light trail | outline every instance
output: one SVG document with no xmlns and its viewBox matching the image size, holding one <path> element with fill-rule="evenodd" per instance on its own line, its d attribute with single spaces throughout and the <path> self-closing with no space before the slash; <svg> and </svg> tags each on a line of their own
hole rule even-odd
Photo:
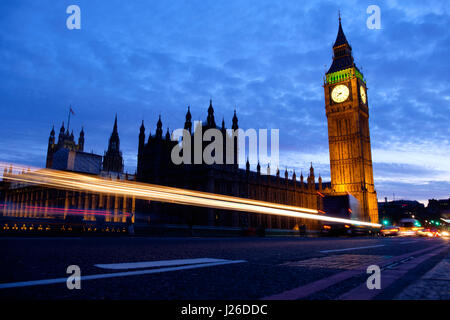
<svg viewBox="0 0 450 320">
<path fill-rule="evenodd" d="M 42 185 L 76 191 L 80 190 L 97 193 L 121 195 L 128 197 L 132 196 L 139 199 L 170 203 L 228 210 L 286 216 L 291 217 L 350 224 L 374 227 L 381 227 L 380 224 L 354 220 L 326 216 L 319 214 L 318 210 L 261 201 L 184 189 L 162 186 L 131 181 L 111 180 L 111 179 L 94 176 L 90 176 L 71 172 L 60 171 L 48 169 L 34 169 L 33 171 L 23 166 L 14 166 L 14 169 L 25 172 L 21 174 L 7 174 L 4 178 L 5 180 Z M 8 168 L 8 165 L 0 162 L 0 169 Z"/>
<path fill-rule="evenodd" d="M 83 209 L 60 208 L 58 207 L 34 206 L 25 205 L 20 209 L 27 211 L 32 212 L 32 214 L 45 214 L 51 216 L 66 215 L 71 216 L 71 215 L 75 216 L 79 215 L 88 216 L 112 216 L 115 214 L 114 211 L 103 210 Z M 0 204 L 0 210 L 4 210 L 13 209 L 11 202 L 6 204 Z M 121 211 L 117 211 L 119 216 L 130 217 L 131 215 L 130 213 Z"/>
</svg>

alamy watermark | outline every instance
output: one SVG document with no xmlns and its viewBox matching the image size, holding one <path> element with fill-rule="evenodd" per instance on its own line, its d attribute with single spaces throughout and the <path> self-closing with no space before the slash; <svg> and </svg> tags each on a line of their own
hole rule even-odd
<svg viewBox="0 0 450 320">
<path fill-rule="evenodd" d="M 66 13 L 71 15 L 66 19 L 66 25 L 69 30 L 77 29 L 81 29 L 81 10 L 79 6 L 77 5 L 69 5 L 66 10 Z"/>
<path fill-rule="evenodd" d="M 368 278 L 366 282 L 367 288 L 370 290 L 377 289 L 381 289 L 381 270 L 379 266 L 375 265 L 370 265 L 367 269 L 367 274 L 371 274 Z"/>
<path fill-rule="evenodd" d="M 248 129 L 244 131 L 243 129 L 229 129 L 223 130 L 215 128 L 210 128 L 204 131 L 201 125 L 197 125 L 193 135 L 187 129 L 177 129 L 172 132 L 171 140 L 178 142 L 171 150 L 171 160 L 175 165 L 188 164 L 225 164 L 230 165 L 234 164 L 243 165 L 247 162 L 254 163 L 261 161 L 268 163 L 273 167 L 278 167 L 279 163 L 279 129 L 270 129 L 270 145 L 268 142 L 268 129 Z M 270 146 L 270 155 L 267 153 Z"/>
<path fill-rule="evenodd" d="M 66 285 L 69 290 L 77 289 L 81 289 L 81 270 L 79 266 L 77 265 L 71 265 L 67 267 L 66 273 L 71 275 L 67 278 L 66 283 Z"/>
<path fill-rule="evenodd" d="M 66 10 L 66 13 L 71 15 L 66 19 L 66 25 L 69 30 L 77 29 L 81 29 L 81 8 L 77 5 L 69 5 Z M 369 5 L 366 10 L 366 14 L 370 14 L 366 21 L 367 28 L 372 29 L 381 29 L 381 8 L 377 5 Z"/>
<path fill-rule="evenodd" d="M 368 29 L 381 29 L 381 10 L 379 6 L 377 5 L 369 5 L 367 8 L 366 13 L 371 15 L 366 19 L 366 24 Z"/>
</svg>

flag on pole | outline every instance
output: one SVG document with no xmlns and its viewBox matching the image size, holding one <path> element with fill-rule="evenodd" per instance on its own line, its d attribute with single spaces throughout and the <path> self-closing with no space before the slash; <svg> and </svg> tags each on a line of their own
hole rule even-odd
<svg viewBox="0 0 450 320">
<path fill-rule="evenodd" d="M 70 105 L 70 113 L 73 115 L 75 115 L 75 113 L 71 107 Z"/>
</svg>

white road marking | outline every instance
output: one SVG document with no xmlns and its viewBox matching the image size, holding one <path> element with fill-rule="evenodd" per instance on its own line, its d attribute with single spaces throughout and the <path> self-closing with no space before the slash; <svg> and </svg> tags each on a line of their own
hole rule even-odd
<svg viewBox="0 0 450 320">
<path fill-rule="evenodd" d="M 171 267 L 154 269 L 148 269 L 135 271 L 121 272 L 110 273 L 89 275 L 80 277 L 82 281 L 86 280 L 90 280 L 110 278 L 140 275 L 158 273 L 190 269 L 209 267 L 230 264 L 240 263 L 247 262 L 244 260 L 226 260 L 222 262 L 207 263 L 175 267 Z M 27 281 L 11 283 L 6 283 L 0 284 L 0 289 L 1 289 L 32 286 L 54 284 L 59 283 L 65 283 L 67 280 L 66 276 L 65 278 L 43 279 L 44 280 Z"/>
<path fill-rule="evenodd" d="M 159 267 L 163 267 L 181 265 L 199 264 L 202 263 L 224 262 L 230 260 L 207 258 L 198 258 L 196 259 L 185 259 L 167 260 L 153 261 L 141 262 L 127 263 L 105 264 L 96 264 L 95 266 L 100 268 L 107 269 L 121 270 L 126 269 L 135 269 L 144 268 Z"/>
<path fill-rule="evenodd" d="M 319 251 L 322 253 L 329 253 L 333 252 L 348 251 L 354 250 L 365 249 L 371 248 L 382 247 L 386 245 L 375 245 L 373 246 L 355 247 L 351 248 L 339 249 L 329 250 Z"/>
</svg>

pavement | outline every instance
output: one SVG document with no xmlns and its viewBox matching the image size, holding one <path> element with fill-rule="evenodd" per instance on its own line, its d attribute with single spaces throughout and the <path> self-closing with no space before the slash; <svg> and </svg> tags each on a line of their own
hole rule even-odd
<svg viewBox="0 0 450 320">
<path fill-rule="evenodd" d="M 227 300 L 293 300 L 297 299 L 314 300 L 333 299 L 344 300 L 449 299 L 450 283 L 449 240 L 437 238 L 375 238 L 368 237 L 308 238 L 304 237 L 222 238 L 78 237 L 0 237 L 0 300 L 33 299 L 59 299 L 182 300 L 202 299 Z M 367 282 L 370 275 L 366 268 L 374 265 L 380 268 L 381 289 L 368 289 Z M 80 289 L 69 289 L 67 283 L 69 266 L 78 266 L 81 273 Z"/>
<path fill-rule="evenodd" d="M 450 254 L 447 253 L 445 258 L 418 280 L 411 284 L 395 297 L 396 300 L 450 300 Z"/>
</svg>

